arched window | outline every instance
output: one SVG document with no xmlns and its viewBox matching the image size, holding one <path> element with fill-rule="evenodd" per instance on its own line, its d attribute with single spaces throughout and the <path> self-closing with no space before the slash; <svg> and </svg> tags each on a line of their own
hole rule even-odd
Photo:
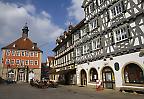
<svg viewBox="0 0 144 99">
<path fill-rule="evenodd" d="M 125 68 L 124 71 L 124 75 L 125 83 L 130 83 L 143 84 L 144 82 L 144 74 L 141 68 L 137 65 L 133 63 L 130 63 L 132 64 L 128 64 Z"/>
<path fill-rule="evenodd" d="M 95 68 L 92 68 L 90 71 L 90 82 L 96 82 L 96 81 L 98 78 L 98 74 Z"/>
</svg>

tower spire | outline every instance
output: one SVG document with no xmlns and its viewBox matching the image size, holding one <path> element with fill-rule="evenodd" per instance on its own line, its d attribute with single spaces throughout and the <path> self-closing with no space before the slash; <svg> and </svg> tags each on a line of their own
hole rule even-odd
<svg viewBox="0 0 144 99">
<path fill-rule="evenodd" d="M 27 23 L 26 21 L 25 25 L 22 30 L 22 37 L 27 38 L 28 37 L 28 33 L 29 29 L 28 28 Z"/>
</svg>

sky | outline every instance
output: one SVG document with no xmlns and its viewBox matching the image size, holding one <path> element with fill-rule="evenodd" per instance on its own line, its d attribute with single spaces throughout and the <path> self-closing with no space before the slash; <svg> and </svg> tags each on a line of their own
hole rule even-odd
<svg viewBox="0 0 144 99">
<path fill-rule="evenodd" d="M 68 29 L 67 28 L 69 24 L 75 25 L 81 21 L 84 17 L 84 12 L 82 8 L 81 7 L 83 0 L 0 0 L 0 48 L 1 48 L 9 44 L 17 39 L 21 37 L 23 25 L 24 26 L 26 22 L 29 29 L 29 38 L 34 42 L 38 43 L 38 47 L 43 51 L 42 61 L 45 62 L 47 56 L 53 56 L 54 54 L 52 51 L 56 45 L 56 38 L 63 34 L 63 32 Z M 3 52 L 0 52 L 0 59 L 1 57 L 1 53 Z"/>
</svg>

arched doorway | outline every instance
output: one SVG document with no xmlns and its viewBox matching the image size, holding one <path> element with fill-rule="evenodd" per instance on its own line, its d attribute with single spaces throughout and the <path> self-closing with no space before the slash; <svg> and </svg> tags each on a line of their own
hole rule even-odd
<svg viewBox="0 0 144 99">
<path fill-rule="evenodd" d="M 142 70 L 137 64 L 131 63 L 127 65 L 126 65 L 124 69 L 124 77 L 125 83 L 129 83 L 138 84 L 144 84 L 144 74 Z"/>
<path fill-rule="evenodd" d="M 87 85 L 87 77 L 86 72 L 83 68 L 83 70 L 81 70 L 81 85 L 83 86 Z"/>
<path fill-rule="evenodd" d="M 113 89 L 114 87 L 115 81 L 114 77 L 114 73 L 112 69 L 109 67 L 104 67 L 102 71 L 103 85 L 104 88 L 109 89 Z"/>
<path fill-rule="evenodd" d="M 97 79 L 98 81 L 98 74 L 96 69 L 95 68 L 91 68 L 90 71 L 90 82 L 96 82 Z"/>
</svg>

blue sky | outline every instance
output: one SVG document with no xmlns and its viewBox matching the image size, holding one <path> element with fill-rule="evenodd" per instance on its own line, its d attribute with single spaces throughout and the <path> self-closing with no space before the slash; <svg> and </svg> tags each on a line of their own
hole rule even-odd
<svg viewBox="0 0 144 99">
<path fill-rule="evenodd" d="M 52 55 L 53 55 L 52 49 L 56 46 L 55 43 L 56 38 L 62 34 L 67 28 L 71 22 L 74 26 L 84 18 L 84 13 L 82 8 L 81 7 L 83 0 L 0 0 L 0 48 L 1 48 L 9 44 L 9 43 L 14 41 L 20 37 L 21 37 L 21 30 L 23 26 L 24 26 L 27 21 L 30 32 L 29 30 L 29 38 L 33 41 L 38 43 L 38 46 L 41 46 L 40 49 L 43 50 L 43 62 L 45 62 L 47 56 Z"/>
</svg>

